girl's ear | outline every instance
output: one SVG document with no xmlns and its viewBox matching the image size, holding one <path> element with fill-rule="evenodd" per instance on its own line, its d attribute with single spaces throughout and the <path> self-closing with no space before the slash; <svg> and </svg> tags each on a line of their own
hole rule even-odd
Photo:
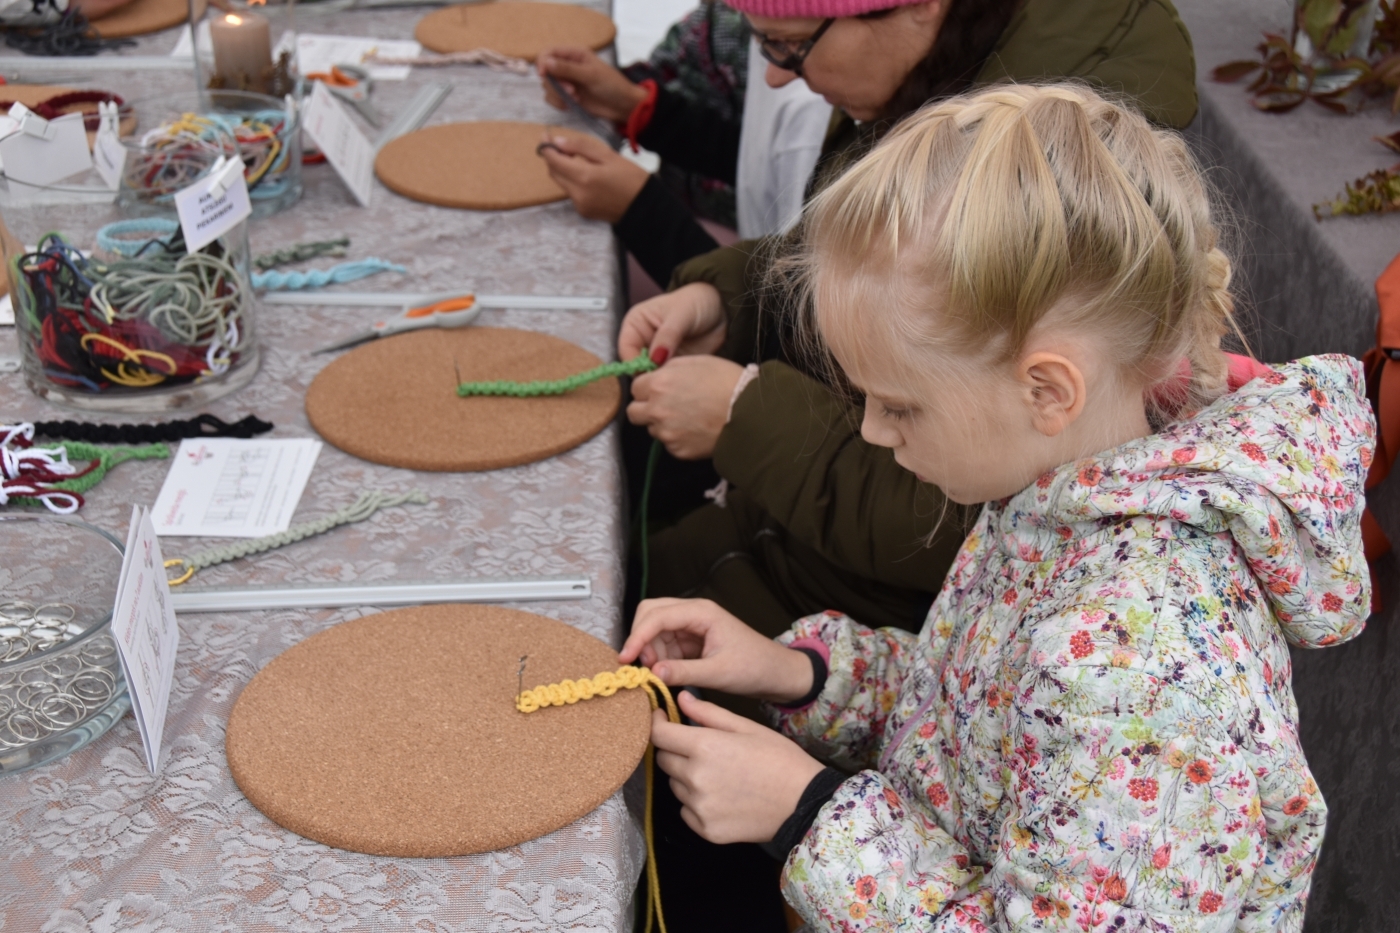
<svg viewBox="0 0 1400 933">
<path fill-rule="evenodd" d="M 1055 437 L 1068 428 L 1079 416 L 1084 408 L 1086 396 L 1085 381 L 1080 369 L 1063 355 L 1046 352 L 1034 352 L 1023 358 L 1017 368 L 1017 376 L 1022 388 L 1022 397 L 1029 411 L 1033 427 L 1045 437 Z"/>
</svg>

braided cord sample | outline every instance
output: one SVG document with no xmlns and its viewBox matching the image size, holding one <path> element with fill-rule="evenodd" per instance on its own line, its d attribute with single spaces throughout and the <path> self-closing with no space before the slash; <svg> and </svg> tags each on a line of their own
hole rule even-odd
<svg viewBox="0 0 1400 933">
<path fill-rule="evenodd" d="M 279 266 L 325 256 L 338 258 L 346 256 L 346 250 L 351 241 L 349 237 L 342 237 L 334 240 L 299 243 L 287 248 L 258 256 L 253 260 L 253 264 L 260 270 L 266 271 Z"/>
<path fill-rule="evenodd" d="M 230 424 L 211 414 L 202 414 L 189 419 L 168 421 L 152 424 L 132 424 L 110 425 L 71 421 L 35 422 L 35 436 L 110 444 L 148 444 L 158 442 L 175 442 L 183 439 L 225 437 L 248 439 L 272 430 L 274 425 L 250 415 Z"/>
<path fill-rule="evenodd" d="M 460 397 L 482 396 L 538 397 L 566 394 L 606 378 L 636 375 L 654 370 L 658 366 L 650 358 L 648 350 L 644 349 L 638 356 L 629 361 L 607 363 L 588 371 L 561 379 L 526 382 L 498 381 L 464 382 L 459 384 L 456 391 Z"/>
<path fill-rule="evenodd" d="M 287 272 L 275 270 L 252 273 L 251 277 L 254 288 L 272 290 L 294 290 L 306 288 L 320 288 L 327 285 L 350 282 L 383 272 L 395 272 L 401 274 L 407 272 L 406 267 L 375 257 L 336 265 L 328 270 L 291 271 Z"/>
<path fill-rule="evenodd" d="M 130 460 L 169 459 L 171 450 L 164 444 L 153 444 L 140 447 L 99 447 L 82 441 L 64 441 L 56 445 L 65 449 L 72 460 L 91 461 L 95 464 L 82 473 L 70 479 L 63 480 L 50 484 L 54 489 L 83 494 L 99 483 L 113 467 Z"/>
<path fill-rule="evenodd" d="M 425 504 L 430 500 L 422 490 L 395 496 L 378 491 L 366 491 L 361 494 L 353 504 L 315 520 L 294 526 L 281 533 L 231 544 L 205 551 L 188 558 L 176 558 L 166 561 L 166 567 L 181 566 L 186 568 L 183 575 L 170 581 L 172 586 L 185 582 L 200 569 L 287 545 L 303 539 L 324 533 L 336 527 L 365 520 L 381 509 L 412 503 Z"/>
<path fill-rule="evenodd" d="M 646 692 L 653 710 L 665 708 L 668 719 L 674 724 L 682 721 L 668 686 L 646 667 L 623 666 L 614 671 L 604 671 L 593 677 L 538 686 L 519 695 L 515 706 L 523 713 L 530 713 L 544 707 L 572 704 L 598 696 L 605 697 L 614 695 L 618 690 L 641 688 Z M 645 754 L 646 793 L 644 833 L 647 849 L 647 872 L 649 885 L 645 930 L 650 933 L 654 917 L 663 933 L 667 931 L 661 905 L 653 828 L 654 748 L 649 742 Z"/>
</svg>

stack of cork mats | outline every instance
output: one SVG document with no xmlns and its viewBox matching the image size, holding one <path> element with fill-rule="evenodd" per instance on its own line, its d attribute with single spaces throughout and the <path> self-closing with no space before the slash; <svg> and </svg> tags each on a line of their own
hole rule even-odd
<svg viewBox="0 0 1400 933">
<path fill-rule="evenodd" d="M 552 832 L 591 812 L 621 787 L 643 758 L 650 734 L 650 702 L 642 690 L 628 689 L 575 704 L 521 713 L 516 703 L 520 690 L 617 670 L 617 654 L 600 641 L 565 624 L 525 612 L 487 606 L 445 605 L 402 609 L 343 623 L 306 639 L 270 662 L 243 690 L 230 716 L 226 739 L 227 760 L 236 783 L 253 804 L 276 823 L 303 836 L 339 848 L 385 856 L 442 857 L 497 850 Z"/>
<path fill-rule="evenodd" d="M 489 470 L 534 462 L 571 449 L 597 434 L 610 422 L 620 405 L 621 389 L 617 378 L 607 378 L 563 395 L 540 397 L 458 397 L 458 381 L 526 381 L 562 379 L 591 369 L 602 363 L 594 354 L 559 338 L 537 332 L 472 326 L 458 330 L 429 329 L 381 339 L 345 354 L 325 368 L 311 384 L 306 400 L 307 415 L 316 431 L 335 447 L 368 461 L 408 469 L 457 472 Z"/>
</svg>

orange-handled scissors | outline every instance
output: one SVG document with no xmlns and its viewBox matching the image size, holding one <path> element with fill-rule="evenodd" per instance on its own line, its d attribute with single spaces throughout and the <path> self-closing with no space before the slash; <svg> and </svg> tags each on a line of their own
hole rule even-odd
<svg viewBox="0 0 1400 933">
<path fill-rule="evenodd" d="M 428 327 L 455 328 L 468 325 L 477 317 L 481 310 L 474 296 L 466 295 L 415 308 L 411 308 L 396 317 L 375 323 L 367 330 L 337 343 L 317 349 L 314 353 L 330 352 L 346 348 L 376 338 Z"/>
</svg>

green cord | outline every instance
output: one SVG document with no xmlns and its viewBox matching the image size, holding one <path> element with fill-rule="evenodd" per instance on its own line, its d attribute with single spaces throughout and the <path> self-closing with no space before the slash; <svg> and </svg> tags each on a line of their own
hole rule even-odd
<svg viewBox="0 0 1400 933">
<path fill-rule="evenodd" d="M 84 442 L 67 441 L 56 445 L 67 450 L 70 461 L 98 461 L 98 466 L 82 476 L 48 484 L 51 489 L 83 494 L 98 484 L 113 467 L 130 460 L 168 459 L 171 451 L 167 445 L 159 443 L 138 447 L 101 447 Z"/>
<path fill-rule="evenodd" d="M 653 440 L 648 456 L 640 505 L 640 517 L 641 579 L 639 593 L 639 601 L 647 598 L 649 583 L 649 539 L 648 522 L 649 502 L 655 468 L 663 445 L 659 440 Z"/>
<path fill-rule="evenodd" d="M 594 382 L 611 377 L 636 375 L 654 370 L 658 366 L 651 359 L 645 348 L 638 356 L 627 362 L 613 362 L 604 364 L 591 370 L 562 379 L 525 382 L 500 381 L 464 382 L 457 386 L 457 394 L 462 397 L 475 396 L 498 396 L 531 397 L 559 395 L 574 391 Z"/>
</svg>

